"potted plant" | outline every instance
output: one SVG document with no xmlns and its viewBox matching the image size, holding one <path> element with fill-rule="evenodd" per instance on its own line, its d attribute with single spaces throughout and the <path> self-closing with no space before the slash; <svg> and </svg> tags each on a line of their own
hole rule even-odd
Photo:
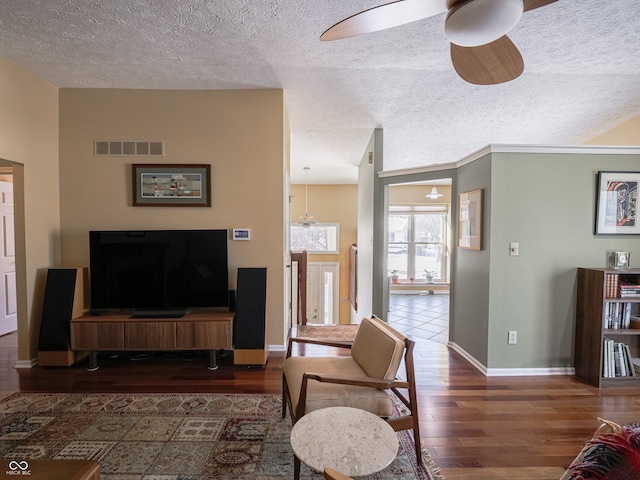
<svg viewBox="0 0 640 480">
<path fill-rule="evenodd" d="M 398 271 L 397 269 L 393 269 L 390 273 L 391 273 L 391 282 L 394 283 L 398 283 Z"/>
<path fill-rule="evenodd" d="M 425 273 L 424 275 L 427 283 L 433 283 L 434 277 L 436 273 L 437 272 L 425 269 L 424 268 Z"/>
</svg>

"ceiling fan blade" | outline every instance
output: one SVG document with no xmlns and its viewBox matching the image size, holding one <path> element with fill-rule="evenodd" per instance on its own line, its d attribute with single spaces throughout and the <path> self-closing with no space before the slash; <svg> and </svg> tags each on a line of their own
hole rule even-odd
<svg viewBox="0 0 640 480">
<path fill-rule="evenodd" d="M 374 32 L 424 19 L 447 11 L 446 0 L 400 0 L 368 9 L 345 19 L 329 28 L 319 38 L 324 41 L 337 40 Z"/>
<path fill-rule="evenodd" d="M 478 85 L 490 85 L 508 82 L 520 76 L 524 69 L 524 61 L 518 49 L 506 35 L 491 43 L 475 47 L 462 47 L 451 43 L 451 57 L 454 68 L 460 77 L 467 82 Z"/>
<path fill-rule="evenodd" d="M 531 10 L 548 5 L 552 3 L 554 3 L 558 0 L 524 0 L 524 10 L 525 12 Z"/>
</svg>

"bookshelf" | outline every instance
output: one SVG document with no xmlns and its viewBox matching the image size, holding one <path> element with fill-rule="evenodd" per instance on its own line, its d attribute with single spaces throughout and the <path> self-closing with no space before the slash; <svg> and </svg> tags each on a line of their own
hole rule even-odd
<svg viewBox="0 0 640 480">
<path fill-rule="evenodd" d="M 578 268 L 577 283 L 575 339 L 575 373 L 577 378 L 596 387 L 627 386 L 640 386 L 640 372 L 636 372 L 631 359 L 640 357 L 640 269 Z"/>
</svg>

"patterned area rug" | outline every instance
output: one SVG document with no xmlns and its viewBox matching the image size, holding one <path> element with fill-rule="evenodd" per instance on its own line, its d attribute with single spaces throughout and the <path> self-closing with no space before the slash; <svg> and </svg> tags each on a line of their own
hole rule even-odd
<svg viewBox="0 0 640 480">
<path fill-rule="evenodd" d="M 229 479 L 275 480 L 293 478 L 293 455 L 289 441 L 291 423 L 289 418 L 281 419 L 281 398 L 276 395 L 168 394 L 59 394 L 17 393 L 0 401 L 0 457 L 4 460 L 1 471 L 12 461 L 27 462 L 31 459 L 94 459 L 100 461 L 102 480 L 192 480 Z M 417 467 L 409 431 L 398 432 L 400 446 L 398 455 L 392 464 L 384 470 L 367 478 L 380 480 L 395 479 L 441 480 L 426 451 L 422 454 L 428 469 Z M 303 465 L 300 479 L 322 479 L 322 475 Z"/>
</svg>

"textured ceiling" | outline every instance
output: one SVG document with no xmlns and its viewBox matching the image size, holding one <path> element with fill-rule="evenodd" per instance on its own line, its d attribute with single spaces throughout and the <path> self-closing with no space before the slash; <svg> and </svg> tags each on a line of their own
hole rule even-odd
<svg viewBox="0 0 640 480">
<path fill-rule="evenodd" d="M 364 36 L 328 43 L 318 41 L 321 33 L 334 23 L 361 10 L 389 2 L 374 0 L 4 0 L 0 1 L 0 53 L 26 64 L 59 87 L 186 89 L 284 88 L 292 132 L 292 182 L 304 182 L 304 166 L 310 166 L 309 183 L 356 183 L 358 165 L 374 127 L 384 128 L 385 171 L 452 162 L 490 143 L 577 145 L 640 113 L 640 0 L 561 0 L 549 6 L 525 13 L 519 25 L 509 35 L 524 56 L 525 70 L 521 77 L 505 85 L 475 87 L 457 78 L 450 64 L 448 43 L 443 33 L 444 15 Z"/>
</svg>

